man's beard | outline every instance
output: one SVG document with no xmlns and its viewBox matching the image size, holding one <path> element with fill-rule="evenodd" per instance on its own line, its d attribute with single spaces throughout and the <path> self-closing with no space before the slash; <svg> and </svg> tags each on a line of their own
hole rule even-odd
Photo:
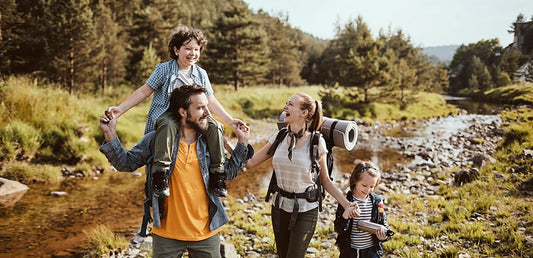
<svg viewBox="0 0 533 258">
<path fill-rule="evenodd" d="M 188 115 L 185 122 L 186 122 L 187 125 L 193 129 L 201 133 L 205 133 L 207 130 L 208 126 L 207 121 L 205 124 L 201 124 L 201 123 L 188 119 L 190 118 L 190 113 L 188 113 Z"/>
</svg>

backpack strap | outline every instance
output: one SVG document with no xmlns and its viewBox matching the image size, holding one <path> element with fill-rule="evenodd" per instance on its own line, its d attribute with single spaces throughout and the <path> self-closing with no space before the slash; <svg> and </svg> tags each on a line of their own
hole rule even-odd
<svg viewBox="0 0 533 258">
<path fill-rule="evenodd" d="M 146 237 L 148 234 L 148 223 L 152 222 L 152 219 L 150 209 L 152 205 L 151 173 L 150 175 L 152 161 L 153 159 L 153 154 L 148 160 L 146 165 L 146 169 L 145 174 L 146 172 L 145 188 L 144 186 L 145 199 L 143 205 L 144 209 L 144 213 L 140 231 L 139 234 L 142 237 Z"/>
<path fill-rule="evenodd" d="M 286 127 L 284 127 L 279 130 L 275 140 L 267 152 L 267 155 L 272 156 L 279 145 L 283 139 L 284 139 L 288 132 L 288 128 Z"/>
<path fill-rule="evenodd" d="M 272 156 L 273 156 L 275 151 L 283 139 L 284 139 L 288 132 L 288 128 L 284 127 L 279 130 L 274 142 L 273 143 L 267 152 L 267 155 Z M 273 170 L 265 198 L 266 203 L 270 200 L 270 195 L 276 192 L 278 188 L 277 187 L 277 182 L 275 174 L 275 171 Z"/>
<path fill-rule="evenodd" d="M 319 211 L 322 211 L 322 201 L 325 196 L 325 194 L 324 190 L 322 186 L 320 175 L 321 171 L 321 167 L 319 163 L 319 142 L 321 137 L 321 133 L 318 131 L 314 131 L 311 136 L 310 155 L 312 166 L 312 170 L 317 172 L 316 184 L 317 186 L 318 193 Z"/>
</svg>

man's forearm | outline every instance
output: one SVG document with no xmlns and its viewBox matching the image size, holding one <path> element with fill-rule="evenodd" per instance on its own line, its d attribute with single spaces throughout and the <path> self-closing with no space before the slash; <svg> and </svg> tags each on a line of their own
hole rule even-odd
<svg viewBox="0 0 533 258">
<path fill-rule="evenodd" d="M 109 142 L 117 137 L 117 134 L 115 130 L 111 130 L 107 131 L 104 131 L 104 136 L 105 142 Z"/>
</svg>

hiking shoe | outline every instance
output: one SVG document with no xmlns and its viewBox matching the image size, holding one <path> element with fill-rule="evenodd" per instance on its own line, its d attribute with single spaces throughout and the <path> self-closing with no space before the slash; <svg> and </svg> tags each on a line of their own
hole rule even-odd
<svg viewBox="0 0 533 258">
<path fill-rule="evenodd" d="M 212 174 L 211 181 L 212 179 L 212 186 L 213 192 L 216 196 L 221 197 L 227 197 L 227 189 L 226 184 L 224 180 L 224 176 L 222 175 L 220 175 Z"/>
<path fill-rule="evenodd" d="M 152 173 L 152 184 L 153 194 L 157 197 L 165 197 L 170 195 L 168 184 L 169 171 L 167 170 L 159 170 Z"/>
</svg>

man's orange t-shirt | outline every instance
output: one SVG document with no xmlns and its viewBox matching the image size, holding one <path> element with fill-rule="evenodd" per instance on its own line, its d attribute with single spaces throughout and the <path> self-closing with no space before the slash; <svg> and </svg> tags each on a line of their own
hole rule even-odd
<svg viewBox="0 0 533 258">
<path fill-rule="evenodd" d="M 196 150 L 197 142 L 188 145 L 181 140 L 174 169 L 169 180 L 169 184 L 170 196 L 166 198 L 165 205 L 167 209 L 166 218 L 162 219 L 160 228 L 153 228 L 152 232 L 158 236 L 185 241 L 198 241 L 206 239 L 218 233 L 220 228 L 211 232 L 209 228 L 208 198 L 205 185 L 202 176 Z"/>
</svg>

